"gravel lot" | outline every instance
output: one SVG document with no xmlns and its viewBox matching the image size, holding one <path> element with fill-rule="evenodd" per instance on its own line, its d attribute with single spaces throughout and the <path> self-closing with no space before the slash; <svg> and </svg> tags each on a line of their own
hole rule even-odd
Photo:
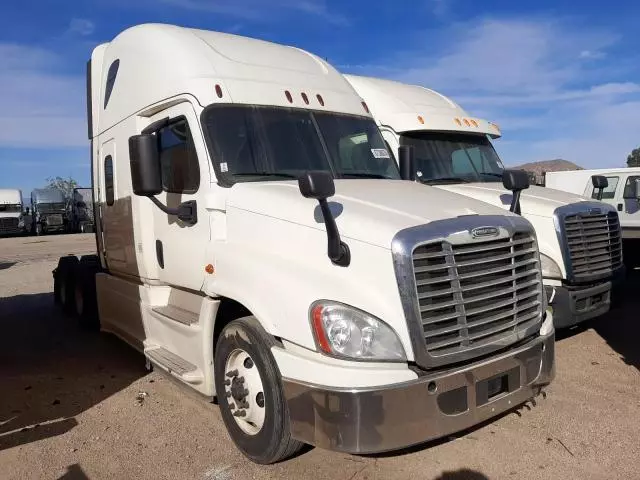
<svg viewBox="0 0 640 480">
<path fill-rule="evenodd" d="M 353 456 L 310 448 L 290 461 L 267 467 L 253 465 L 235 450 L 224 429 L 217 407 L 202 400 L 158 373 L 146 373 L 142 356 L 111 336 L 83 332 L 53 308 L 51 271 L 62 253 L 91 253 L 96 247 L 91 234 L 0 239 L 0 437 L 0 479 L 101 479 L 105 478 L 230 480 L 255 478 L 382 479 L 396 478 L 456 480 L 509 479 L 640 479 L 640 271 L 629 277 L 625 304 L 610 314 L 577 330 L 560 333 L 557 346 L 557 377 L 545 398 L 457 436 L 401 452 L 379 456 Z M 141 391 L 147 394 L 141 402 L 135 399 Z"/>
</svg>

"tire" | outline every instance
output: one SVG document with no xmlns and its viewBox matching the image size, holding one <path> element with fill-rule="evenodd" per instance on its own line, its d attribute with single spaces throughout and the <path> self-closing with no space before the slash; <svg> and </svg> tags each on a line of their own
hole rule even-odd
<svg viewBox="0 0 640 480">
<path fill-rule="evenodd" d="M 60 259 L 54 275 L 54 300 L 61 308 L 66 313 L 73 313 L 74 309 L 74 297 L 75 279 L 76 267 L 78 263 L 77 256 L 69 255 Z"/>
<path fill-rule="evenodd" d="M 274 343 L 273 338 L 267 334 L 254 317 L 244 317 L 228 324 L 220 334 L 214 354 L 214 365 L 215 383 L 221 415 L 231 438 L 239 450 L 252 461 L 259 464 L 272 464 L 294 455 L 304 444 L 291 438 L 288 407 L 283 393 L 281 375 L 270 350 Z M 236 376 L 233 370 L 226 371 L 232 362 L 243 358 L 245 354 L 252 361 L 247 363 L 246 356 L 243 364 L 245 368 L 238 368 Z M 262 407 L 264 411 L 262 424 L 258 428 L 245 420 L 258 418 Z M 256 372 L 263 391 L 254 391 Z M 237 412 L 249 413 L 243 417 L 233 416 Z M 246 395 L 242 399 L 242 387 Z"/>
<path fill-rule="evenodd" d="M 82 257 L 75 267 L 74 299 L 73 302 L 74 313 L 77 318 L 80 327 L 89 330 L 99 330 L 100 325 L 99 320 L 97 302 L 96 280 L 95 275 L 102 270 L 98 257 L 94 255 L 88 255 Z"/>
<path fill-rule="evenodd" d="M 38 223 L 35 228 L 35 234 L 36 236 L 40 236 L 43 234 L 43 230 L 42 225 Z"/>
</svg>

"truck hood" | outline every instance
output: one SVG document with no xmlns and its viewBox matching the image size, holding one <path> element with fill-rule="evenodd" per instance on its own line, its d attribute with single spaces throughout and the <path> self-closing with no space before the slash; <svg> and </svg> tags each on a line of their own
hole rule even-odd
<svg viewBox="0 0 640 480">
<path fill-rule="evenodd" d="M 543 187 L 531 186 L 522 192 L 520 202 L 522 215 L 534 215 L 546 217 L 552 217 L 555 209 L 566 204 L 588 201 L 587 198 L 573 194 Z M 512 193 L 504 188 L 500 182 L 490 183 L 477 183 L 446 185 L 442 185 L 437 188 L 469 197 L 509 210 L 512 198 Z"/>
<path fill-rule="evenodd" d="M 400 230 L 434 221 L 453 218 L 464 215 L 513 215 L 486 203 L 472 201 L 464 196 L 414 182 L 370 179 L 343 180 L 337 179 L 335 183 L 336 194 L 328 200 L 342 237 L 361 241 L 385 248 L 390 248 L 394 236 Z M 227 208 L 243 210 L 312 228 L 324 230 L 323 218 L 317 201 L 301 197 L 296 180 L 279 182 L 239 183 L 228 189 Z"/>
<path fill-rule="evenodd" d="M 0 218 L 20 218 L 21 214 L 21 212 L 0 212 Z"/>
</svg>

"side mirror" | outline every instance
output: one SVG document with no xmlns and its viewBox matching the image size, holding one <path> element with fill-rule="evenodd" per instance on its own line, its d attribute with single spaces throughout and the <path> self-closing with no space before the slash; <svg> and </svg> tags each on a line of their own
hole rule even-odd
<svg viewBox="0 0 640 480">
<path fill-rule="evenodd" d="M 600 201 L 603 195 L 603 190 L 608 187 L 608 180 L 605 176 L 599 175 L 593 175 L 591 178 L 593 187 L 596 192 L 596 199 Z"/>
<path fill-rule="evenodd" d="M 608 187 L 608 181 L 607 177 L 600 175 L 593 175 L 591 178 L 593 187 L 597 189 L 603 189 Z"/>
<path fill-rule="evenodd" d="M 413 146 L 407 145 L 401 145 L 398 150 L 398 160 L 400 173 L 402 180 L 415 180 L 414 153 Z"/>
<path fill-rule="evenodd" d="M 346 266 L 350 265 L 350 251 L 348 245 L 341 241 L 338 229 L 335 220 L 327 202 L 327 198 L 335 194 L 335 186 L 333 178 L 329 172 L 321 171 L 308 171 L 298 179 L 298 186 L 303 197 L 317 200 L 320 206 L 326 230 L 328 243 L 327 250 L 328 257 L 335 265 Z"/>
<path fill-rule="evenodd" d="M 312 198 L 318 200 L 327 199 L 335 194 L 335 186 L 333 178 L 329 172 L 321 171 L 310 171 L 298 178 L 299 187 L 301 194 L 306 198 Z"/>
<path fill-rule="evenodd" d="M 132 186 L 134 194 L 141 196 L 146 196 L 150 197 L 158 194 L 162 192 L 162 185 L 160 163 L 156 137 L 151 134 L 143 134 L 139 135 L 135 135 L 129 138 L 129 151 L 130 163 Z"/>
<path fill-rule="evenodd" d="M 504 170 L 502 176 L 503 186 L 508 190 L 513 191 L 512 201 L 510 207 L 510 211 L 519 215 L 521 214 L 520 201 L 520 195 L 522 190 L 529 188 L 530 184 L 529 174 L 523 170 L 517 170 L 513 169 L 511 170 Z"/>
</svg>

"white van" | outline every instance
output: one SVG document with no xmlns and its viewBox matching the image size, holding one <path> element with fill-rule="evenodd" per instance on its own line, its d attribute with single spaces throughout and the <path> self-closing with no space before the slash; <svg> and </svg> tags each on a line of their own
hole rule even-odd
<svg viewBox="0 0 640 480">
<path fill-rule="evenodd" d="M 362 453 L 392 450 L 449 434 L 495 416 L 537 395 L 555 377 L 553 316 L 546 312 L 535 232 L 527 219 L 466 197 L 402 180 L 376 125 L 347 81 L 325 61 L 300 49 L 222 33 L 153 24 L 128 28 L 109 43 L 95 47 L 88 66 L 88 102 L 98 256 L 61 258 L 53 276 L 56 300 L 90 326 L 94 307 L 101 326 L 142 351 L 150 363 L 209 398 L 217 397 L 224 423 L 237 447 L 254 462 L 271 463 L 292 455 L 304 443 L 347 452 Z"/>
<path fill-rule="evenodd" d="M 457 193 L 507 209 L 517 204 L 511 191 L 505 189 L 502 183 L 504 168 L 489 138 L 498 138 L 501 133 L 497 125 L 482 119 L 469 116 L 458 104 L 441 94 L 423 87 L 375 78 L 345 75 L 372 113 L 390 150 L 396 154 L 401 146 L 412 147 L 415 153 L 415 165 L 418 182 L 448 191 Z M 579 196 L 535 186 L 531 186 L 520 194 L 520 213 L 534 225 L 539 241 L 545 287 L 553 310 L 556 327 L 566 327 L 606 313 L 610 309 L 612 281 L 621 277 L 624 270 L 617 211 L 611 206 Z"/>
<path fill-rule="evenodd" d="M 24 230 L 23 207 L 23 203 L 21 191 L 17 189 L 0 189 L 0 236 L 5 235 L 14 235 L 22 233 Z"/>
<path fill-rule="evenodd" d="M 545 187 L 575 193 L 594 199 L 598 198 L 598 189 L 594 188 L 591 180 L 594 175 L 604 176 L 607 180 L 608 186 L 602 190 L 601 200 L 611 205 L 617 210 L 620 220 L 623 239 L 640 239 L 640 207 L 638 182 L 640 181 L 640 168 L 621 168 L 617 169 L 598 169 L 555 172 L 546 172 L 545 177 Z"/>
</svg>

